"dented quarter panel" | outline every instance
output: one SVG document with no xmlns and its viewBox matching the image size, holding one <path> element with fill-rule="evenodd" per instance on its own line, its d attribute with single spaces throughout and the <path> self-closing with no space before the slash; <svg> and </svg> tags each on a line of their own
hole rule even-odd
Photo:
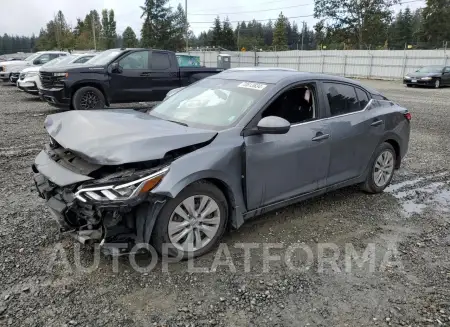
<svg viewBox="0 0 450 327">
<path fill-rule="evenodd" d="M 116 165 L 162 159 L 167 152 L 181 148 L 209 141 L 216 136 L 218 132 L 187 127 L 171 122 L 155 118 L 147 114 L 131 110 L 112 110 L 104 111 L 99 110 L 95 111 L 72 111 L 50 115 L 45 122 L 45 126 L 48 132 L 61 146 L 81 156 L 91 163 L 106 165 Z"/>
</svg>

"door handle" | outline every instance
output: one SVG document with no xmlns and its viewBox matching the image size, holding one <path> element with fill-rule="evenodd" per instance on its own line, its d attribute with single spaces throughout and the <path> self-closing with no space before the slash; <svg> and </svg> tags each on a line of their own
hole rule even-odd
<svg viewBox="0 0 450 327">
<path fill-rule="evenodd" d="M 383 121 L 381 120 L 376 120 L 378 121 L 374 121 L 371 125 L 371 126 L 375 127 L 383 124 Z"/>
<path fill-rule="evenodd" d="M 144 72 L 139 75 L 142 77 L 147 77 L 151 74 L 148 72 Z"/>
<path fill-rule="evenodd" d="M 312 138 L 312 141 L 321 141 L 329 138 L 330 135 L 329 134 L 317 133 L 315 137 Z"/>
</svg>

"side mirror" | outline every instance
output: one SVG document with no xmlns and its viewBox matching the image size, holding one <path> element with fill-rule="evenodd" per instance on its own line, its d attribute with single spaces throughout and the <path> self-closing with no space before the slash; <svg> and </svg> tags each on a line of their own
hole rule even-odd
<svg viewBox="0 0 450 327">
<path fill-rule="evenodd" d="M 286 134 L 290 129 L 290 124 L 286 119 L 276 116 L 269 116 L 264 118 L 263 118 L 258 122 L 257 127 L 258 132 L 262 134 Z"/>
<path fill-rule="evenodd" d="M 33 65 L 42 65 L 42 63 L 41 59 L 36 59 L 33 61 Z"/>
<path fill-rule="evenodd" d="M 117 62 L 115 62 L 110 65 L 110 72 L 113 73 L 121 73 L 121 69 L 119 63 Z"/>
</svg>

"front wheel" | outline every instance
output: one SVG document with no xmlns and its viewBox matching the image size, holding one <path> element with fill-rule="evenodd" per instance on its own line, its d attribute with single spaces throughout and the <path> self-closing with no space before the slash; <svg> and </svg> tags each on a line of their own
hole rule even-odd
<svg viewBox="0 0 450 327">
<path fill-rule="evenodd" d="M 76 91 L 73 97 L 73 106 L 75 110 L 103 109 L 105 106 L 105 98 L 102 92 L 98 89 L 90 86 L 85 86 L 87 87 L 82 87 Z"/>
<path fill-rule="evenodd" d="M 441 84 L 441 83 L 440 79 L 436 79 L 434 86 L 436 89 L 440 88 Z"/>
<path fill-rule="evenodd" d="M 391 144 L 387 143 L 383 143 L 376 149 L 374 159 L 371 164 L 370 170 L 367 176 L 366 180 L 362 186 L 363 190 L 369 193 L 381 193 L 390 183 L 393 177 L 396 163 L 396 154 L 394 149 Z"/>
<path fill-rule="evenodd" d="M 228 219 L 228 208 L 227 201 L 223 193 L 214 185 L 208 182 L 201 181 L 190 185 L 180 192 L 178 196 L 168 201 L 157 218 L 152 239 L 153 246 L 161 254 L 166 255 L 163 250 L 166 243 L 168 247 L 168 255 L 173 257 L 179 255 L 184 259 L 191 257 L 198 257 L 208 252 L 217 245 L 224 233 Z"/>
</svg>

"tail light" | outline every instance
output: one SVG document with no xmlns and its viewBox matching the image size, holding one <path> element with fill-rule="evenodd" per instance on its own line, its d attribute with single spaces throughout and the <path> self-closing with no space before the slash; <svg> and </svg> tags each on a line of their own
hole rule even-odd
<svg viewBox="0 0 450 327">
<path fill-rule="evenodd" d="M 406 112 L 405 114 L 404 112 L 404 117 L 409 121 L 410 121 L 412 117 L 410 112 Z"/>
</svg>

